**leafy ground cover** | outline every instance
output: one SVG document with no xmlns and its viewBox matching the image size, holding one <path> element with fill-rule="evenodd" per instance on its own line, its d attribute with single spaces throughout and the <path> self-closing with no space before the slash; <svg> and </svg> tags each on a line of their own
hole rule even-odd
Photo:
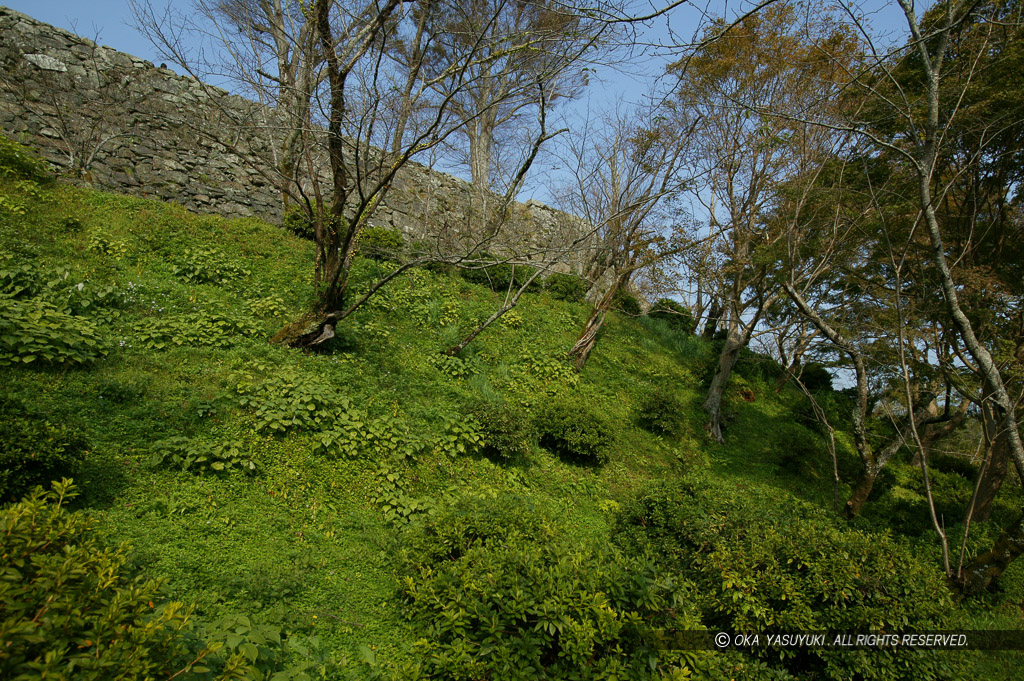
<svg viewBox="0 0 1024 681">
<path fill-rule="evenodd" d="M 939 653 L 878 663 L 871 655 L 798 659 L 661 650 L 654 641 L 657 629 L 765 625 L 1021 628 L 1024 571 L 1015 566 L 995 592 L 961 605 L 943 596 L 937 552 L 912 467 L 897 463 L 853 528 L 832 516 L 831 463 L 820 432 L 799 417 L 805 398 L 788 388 L 776 395 L 771 363 L 747 357 L 727 394 L 728 436 L 722 447 L 704 438 L 700 406 L 716 348 L 671 320 L 613 315 L 585 371 L 578 375 L 562 359 L 588 313 L 579 299 L 560 290 L 528 292 L 512 320 L 490 328 L 455 359 L 440 354 L 500 304 L 488 285 L 447 273 L 413 268 L 346 322 L 329 352 L 307 355 L 266 341 L 311 299 L 311 244 L 258 220 L 195 216 L 176 206 L 57 184 L 12 146 L 0 182 L 0 373 L 4 387 L 3 513 L 16 509 L 28 548 L 44 517 L 90 537 L 119 575 L 111 587 L 131 594 L 121 615 L 171 651 L 155 668 L 187 678 L 956 678 L 1011 678 L 1019 656 Z M 28 489 L 63 474 L 74 476 L 78 496 L 47 516 L 39 496 L 26 507 L 16 503 Z M 986 546 L 1020 501 L 1017 487 L 1003 493 L 991 522 L 975 528 L 968 550 Z M 356 289 L 394 263 L 367 257 L 356 262 Z M 31 663 L 0 654 L 0 667 L 12 678 L 33 678 Z M 952 471 L 936 473 L 936 482 L 969 497 L 971 479 Z M 0 605 L 0 633 L 15 631 L 21 610 Z M 816 542 L 847 554 L 838 564 L 805 552 Z M 841 469 L 856 470 L 849 438 L 839 433 Z M 87 620 L 69 650 L 91 641 Z M 806 562 L 811 572 L 794 572 L 781 558 Z M 838 603 L 857 591 L 857 608 Z"/>
</svg>

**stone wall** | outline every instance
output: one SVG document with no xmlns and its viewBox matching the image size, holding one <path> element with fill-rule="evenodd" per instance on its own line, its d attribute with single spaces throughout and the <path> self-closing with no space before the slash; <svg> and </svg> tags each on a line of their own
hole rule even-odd
<svg viewBox="0 0 1024 681">
<path fill-rule="evenodd" d="M 0 127 L 10 136 L 37 147 L 47 160 L 101 188 L 179 203 L 192 210 L 232 216 L 258 216 L 279 223 L 281 216 L 281 199 L 273 180 L 274 145 L 267 131 L 273 129 L 274 112 L 268 108 L 81 37 L 0 6 Z M 429 232 L 432 225 L 469 223 L 472 191 L 469 183 L 413 163 L 400 174 L 374 220 L 377 225 L 397 228 L 414 238 Z M 515 211 L 528 233 L 563 233 L 570 217 L 532 200 Z"/>
</svg>

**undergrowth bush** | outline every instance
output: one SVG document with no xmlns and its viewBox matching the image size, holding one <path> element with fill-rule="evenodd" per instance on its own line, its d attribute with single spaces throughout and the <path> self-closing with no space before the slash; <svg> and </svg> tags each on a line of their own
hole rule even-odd
<svg viewBox="0 0 1024 681">
<path fill-rule="evenodd" d="M 642 311 L 639 299 L 631 292 L 623 287 L 619 287 L 616 291 L 613 297 L 612 304 L 612 308 L 630 316 L 636 317 L 641 315 Z"/>
<path fill-rule="evenodd" d="M 839 526 L 836 519 L 803 502 L 753 497 L 744 489 L 715 482 L 701 474 L 691 474 L 681 483 L 667 485 L 634 501 L 619 516 L 614 536 L 616 544 L 635 555 L 656 555 L 661 565 L 673 566 L 696 585 L 703 624 L 731 631 L 808 631 L 897 633 L 952 628 L 952 598 L 940 570 L 918 557 L 910 547 L 883 534 L 869 534 Z M 766 649 L 753 651 L 763 660 L 802 679 L 959 679 L 947 657 L 914 650 Z"/>
<path fill-rule="evenodd" d="M 393 261 L 399 258 L 405 243 L 404 237 L 400 231 L 379 227 L 365 227 L 358 235 L 358 253 L 364 257 L 376 260 L 388 260 Z"/>
<path fill-rule="evenodd" d="M 51 481 L 74 476 L 83 462 L 89 446 L 84 437 L 64 423 L 57 423 L 43 415 L 28 410 L 21 403 L 6 395 L 0 395 L 0 493 L 0 502 L 16 499 L 38 485 L 48 488 Z"/>
<path fill-rule="evenodd" d="M 676 301 L 666 298 L 662 298 L 653 304 L 648 312 L 648 316 L 655 319 L 664 319 L 672 329 L 686 333 L 693 333 L 695 326 L 695 322 L 689 310 L 684 306 Z"/>
<path fill-rule="evenodd" d="M 637 422 L 642 428 L 658 435 L 671 436 L 680 435 L 684 421 L 685 407 L 679 399 L 676 392 L 667 388 L 659 387 L 647 393 L 638 405 Z"/>
<path fill-rule="evenodd" d="M 284 640 L 278 628 L 252 624 L 246 616 L 233 616 L 197 628 L 190 608 L 178 602 L 160 603 L 160 581 L 132 576 L 127 570 L 129 546 L 107 547 L 96 533 L 97 521 L 81 512 L 68 512 L 65 504 L 77 494 L 70 480 L 65 479 L 46 494 L 40 489 L 22 501 L 0 510 L 0 613 L 0 677 L 14 681 L 31 681 L 44 678 L 86 680 L 180 678 L 196 681 L 226 680 L 256 681 L 270 678 L 304 680 L 326 677 L 325 657 L 316 641 L 294 637 Z"/>
<path fill-rule="evenodd" d="M 212 442 L 204 439 L 177 436 L 154 443 L 149 465 L 175 468 L 184 471 L 221 473 L 230 471 L 255 472 L 257 467 L 250 454 L 244 453 L 237 443 L 227 442 Z"/>
<path fill-rule="evenodd" d="M 66 310 L 39 299 L 31 298 L 22 300 L 0 297 L 0 366 L 9 366 L 13 364 L 26 364 L 38 361 L 44 363 L 80 365 L 95 361 L 108 353 L 96 324 L 88 319 L 70 314 Z"/>
<path fill-rule="evenodd" d="M 573 303 L 583 303 L 589 287 L 588 282 L 581 277 L 575 275 L 560 273 L 553 273 L 547 277 L 544 283 L 546 289 L 555 299 Z"/>
<path fill-rule="evenodd" d="M 491 458 L 502 461 L 508 461 L 524 456 L 529 452 L 532 435 L 532 429 L 527 415 L 519 408 L 508 403 L 480 401 L 470 405 L 466 411 L 477 421 L 483 436 L 482 454 Z"/>
<path fill-rule="evenodd" d="M 213 248 L 202 248 L 200 249 L 186 249 L 172 270 L 175 275 L 190 283 L 197 284 L 206 283 L 221 284 L 247 276 L 251 273 L 232 261 L 220 250 Z"/>
<path fill-rule="evenodd" d="M 444 415 L 443 420 L 443 426 L 441 434 L 434 439 L 433 446 L 436 451 L 449 457 L 475 454 L 484 446 L 485 438 L 481 430 L 480 425 L 473 416 L 455 415 Z"/>
<path fill-rule="evenodd" d="M 535 429 L 539 435 L 540 445 L 559 456 L 573 462 L 591 465 L 599 465 L 607 462 L 607 449 L 612 436 L 612 430 L 606 421 L 589 405 L 578 401 L 571 396 L 550 399 L 541 405 L 535 416 Z"/>
<path fill-rule="evenodd" d="M 579 380 L 579 375 L 563 356 L 551 356 L 537 353 L 528 349 L 520 357 L 517 363 L 527 374 L 538 379 L 545 384 L 560 383 L 569 386 L 575 386 Z"/>
<path fill-rule="evenodd" d="M 482 546 L 499 546 L 515 541 L 549 541 L 554 535 L 553 525 L 537 511 L 528 497 L 484 491 L 462 493 L 411 527 L 404 540 L 404 559 L 412 569 L 435 566 L 444 561 L 456 560 L 467 554 L 470 549 Z"/>
<path fill-rule="evenodd" d="M 467 359 L 457 356 L 450 356 L 442 354 L 432 354 L 427 356 L 427 361 L 440 372 L 448 377 L 457 379 L 466 378 L 474 374 L 479 373 L 479 367 L 473 358 Z"/>
<path fill-rule="evenodd" d="M 784 423 L 780 428 L 776 436 L 780 444 L 779 463 L 782 468 L 802 477 L 817 479 L 825 477 L 832 477 L 832 463 L 824 439 L 828 435 L 818 432 L 813 432 L 796 423 Z"/>
<path fill-rule="evenodd" d="M 105 681 L 112 678 L 168 678 L 191 665 L 182 634 L 192 615 L 180 602 L 156 606 L 158 585 L 154 580 L 133 579 L 125 573 L 126 547 L 111 549 L 101 544 L 94 532 L 97 523 L 81 513 L 69 513 L 64 506 L 75 490 L 67 479 L 45 495 L 39 490 L 23 501 L 0 511 L 0 575 L 0 641 L 4 642 L 0 660 L 0 677 L 14 681 L 45 678 Z"/>
<path fill-rule="evenodd" d="M 832 390 L 832 382 L 833 378 L 830 372 L 820 363 L 811 362 L 805 365 L 799 379 L 809 391 L 814 392 Z"/>
<path fill-rule="evenodd" d="M 0 134 L 0 178 L 20 178 L 40 182 L 51 179 L 46 163 L 33 152 L 26 147 L 16 142 L 5 135 Z"/>
<path fill-rule="evenodd" d="M 136 343 L 141 347 L 158 350 L 173 346 L 191 346 L 228 347 L 236 341 L 238 336 L 252 335 L 258 331 L 249 320 L 217 312 L 202 311 L 161 317 L 149 318 L 134 323 L 129 327 Z"/>
<path fill-rule="evenodd" d="M 253 409 L 257 422 L 257 429 L 278 433 L 283 433 L 292 429 L 310 431 L 324 430 L 335 423 L 339 412 L 345 412 L 352 408 L 351 402 L 330 385 L 320 379 L 308 376 L 291 368 L 279 368 L 266 378 L 258 380 L 249 375 L 236 376 L 236 390 L 240 406 Z M 257 365 L 257 369 L 265 369 Z"/>
<path fill-rule="evenodd" d="M 283 299 L 279 296 L 269 296 L 250 301 L 246 303 L 246 308 L 250 314 L 256 317 L 272 319 L 277 319 L 286 315 L 288 311 Z"/>
<path fill-rule="evenodd" d="M 114 286 L 94 284 L 88 280 L 74 275 L 67 268 L 57 268 L 49 272 L 43 271 L 31 264 L 3 261 L 0 265 L 0 298 L 19 299 L 35 298 L 52 305 L 64 313 L 73 315 L 98 314 L 106 320 L 117 315 L 115 310 L 124 304 L 124 296 Z"/>
<path fill-rule="evenodd" d="M 414 644 L 417 657 L 424 661 L 426 679 L 616 679 L 687 678 L 687 653 L 660 649 L 656 637 L 659 628 L 687 629 L 696 625 L 687 605 L 689 594 L 685 584 L 662 575 L 651 564 L 605 551 L 593 553 L 509 537 L 504 541 L 469 547 L 460 558 L 421 568 L 415 576 L 407 577 L 403 589 L 407 615 L 421 626 L 424 635 Z"/>
<path fill-rule="evenodd" d="M 332 415 L 331 425 L 325 430 L 317 434 L 314 440 L 314 452 L 322 455 L 345 458 L 367 457 L 378 461 L 394 456 L 401 458 L 414 457 L 423 443 L 412 436 L 403 420 L 399 417 L 386 414 L 376 417 L 369 416 L 362 410 L 353 407 L 347 399 L 341 399 Z"/>
<path fill-rule="evenodd" d="M 315 230 L 313 221 L 304 210 L 296 206 L 291 206 L 285 212 L 282 221 L 284 228 L 296 236 L 303 239 L 312 240 L 315 238 Z"/>
<path fill-rule="evenodd" d="M 106 255 L 116 260 L 121 260 L 128 254 L 128 244 L 122 240 L 114 239 L 107 235 L 102 233 L 95 233 L 90 238 L 88 248 L 92 251 Z"/>
</svg>

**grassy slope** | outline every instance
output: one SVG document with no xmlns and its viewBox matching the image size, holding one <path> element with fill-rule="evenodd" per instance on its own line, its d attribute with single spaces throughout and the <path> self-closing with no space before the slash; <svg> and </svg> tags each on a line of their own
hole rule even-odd
<svg viewBox="0 0 1024 681">
<path fill-rule="evenodd" d="M 346 326 L 336 353 L 312 356 L 269 345 L 265 340 L 309 298 L 312 246 L 262 222 L 197 216 L 175 206 L 56 185 L 36 192 L 0 179 L 2 194 L 27 208 L 26 215 L 0 211 L 0 253 L 48 272 L 67 266 L 77 280 L 117 286 L 126 302 L 107 330 L 110 355 L 84 370 L 37 366 L 1 369 L 4 387 L 26 404 L 84 430 L 92 443 L 90 465 L 81 480 L 84 504 L 100 514 L 110 542 L 130 541 L 136 566 L 148 573 L 167 576 L 167 597 L 196 603 L 203 620 L 241 612 L 300 633 L 316 632 L 330 648 L 347 655 L 362 643 L 392 656 L 417 635 L 401 617 L 395 593 L 394 557 L 401 548 L 401 533 L 386 521 L 375 499 L 382 487 L 377 460 L 316 457 L 309 434 L 269 435 L 258 430 L 254 414 L 227 401 L 239 383 L 288 371 L 333 387 L 375 417 L 397 419 L 419 436 L 439 435 L 444 415 L 456 415 L 468 400 L 505 398 L 530 407 L 546 392 L 572 391 L 606 413 L 617 428 L 609 463 L 600 469 L 568 465 L 537 447 L 526 460 L 503 467 L 481 457 L 429 453 L 397 471 L 412 498 L 438 499 L 459 489 L 514 491 L 560 521 L 562 532 L 583 542 L 604 543 L 615 505 L 690 466 L 709 464 L 712 473 L 747 487 L 759 504 L 788 493 L 830 506 L 829 463 L 821 446 L 797 469 L 781 465 L 794 434 L 793 412 L 802 398 L 788 389 L 776 397 L 767 381 L 736 376 L 726 399 L 731 415 L 726 446 L 712 447 L 702 435 L 700 403 L 714 349 L 698 339 L 677 334 L 658 323 L 612 316 L 588 367 L 578 382 L 541 361 L 565 353 L 586 314 L 584 307 L 554 301 L 545 294 L 528 295 L 516 312 L 520 322 L 495 325 L 466 350 L 467 376 L 451 377 L 427 361 L 495 307 L 498 295 L 458 278 L 422 271 L 403 278 Z M 250 303 L 272 296 L 282 299 L 281 314 L 256 318 L 252 335 L 231 337 L 228 347 L 141 348 L 139 328 L 181 312 L 204 311 L 247 317 Z M 179 434 L 235 443 L 260 464 L 260 475 L 199 475 L 149 467 L 153 442 Z M 683 438 L 670 442 L 639 429 L 634 422 L 638 401 L 654 387 L 669 385 L 687 407 Z M 184 250 L 213 246 L 251 274 L 223 285 L 185 284 L 172 270 Z M 1021 568 L 1017 565 L 1001 593 L 967 606 L 967 614 L 978 627 L 1019 628 L 1024 591 Z M 886 511 L 904 508 L 883 495 L 862 524 L 884 528 Z M 89 249 L 99 235 L 125 247 L 120 257 Z M 979 675 L 993 679 L 1006 662 L 979 656 Z M 67 231 L 61 220 L 71 215 L 81 220 L 82 229 Z M 928 553 L 936 553 L 928 532 L 915 539 Z M 364 261 L 358 266 L 364 279 L 379 265 Z M 1004 500 L 997 517 L 1012 513 L 1013 499 Z M 755 401 L 739 399 L 739 388 L 751 388 Z M 844 462 L 854 455 L 844 439 Z M 960 493 L 969 483 L 951 480 Z"/>
</svg>

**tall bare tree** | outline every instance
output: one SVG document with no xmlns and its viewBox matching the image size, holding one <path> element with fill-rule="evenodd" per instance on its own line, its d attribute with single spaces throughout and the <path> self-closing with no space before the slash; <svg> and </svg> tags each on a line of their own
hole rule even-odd
<svg viewBox="0 0 1024 681">
<path fill-rule="evenodd" d="M 831 149 L 833 133 L 797 120 L 812 110 L 832 107 L 843 62 L 840 58 L 824 58 L 820 45 L 827 45 L 835 55 L 852 55 L 854 42 L 825 15 L 801 15 L 794 3 L 778 2 L 729 26 L 721 20 L 708 27 L 704 44 L 690 56 L 669 68 L 676 77 L 677 106 L 692 120 L 697 120 L 695 157 L 703 182 L 694 193 L 694 199 L 704 205 L 710 235 L 716 235 L 723 265 L 716 278 L 715 305 L 709 315 L 709 328 L 724 324 L 727 334 L 704 406 L 709 418 L 705 428 L 712 438 L 722 443 L 722 399 L 740 351 L 748 345 L 767 308 L 778 295 L 766 261 L 757 255 L 777 239 L 768 215 L 778 198 L 778 190 L 787 179 L 803 173 Z"/>
<path fill-rule="evenodd" d="M 584 59 L 612 29 L 612 24 L 594 20 L 570 5 L 550 0 L 447 0 L 439 10 L 440 16 L 431 23 L 435 36 L 430 49 L 434 56 L 423 64 L 426 69 L 457 59 L 464 54 L 478 54 L 470 65 L 466 84 L 451 96 L 451 113 L 467 122 L 459 131 L 469 149 L 462 158 L 470 170 L 473 183 L 483 197 L 493 188 L 504 191 L 510 178 L 501 176 L 501 162 L 505 156 L 518 157 L 517 148 L 522 148 L 522 139 L 515 131 L 525 123 L 529 124 L 529 111 L 539 105 L 537 84 L 542 85 L 548 104 L 576 96 L 585 84 Z M 524 35 L 531 36 L 528 44 L 521 41 Z"/>
<path fill-rule="evenodd" d="M 570 141 L 568 162 L 572 170 L 574 183 L 562 197 L 562 206 L 594 228 L 593 240 L 587 246 L 587 278 L 597 284 L 595 305 L 568 356 L 581 371 L 597 341 L 597 337 L 619 291 L 625 287 L 639 270 L 652 265 L 679 248 L 671 238 L 669 217 L 663 208 L 683 184 L 682 166 L 688 133 L 674 128 L 658 109 L 651 109 L 630 115 L 621 114 L 608 121 L 597 131 L 587 128 Z"/>
</svg>

